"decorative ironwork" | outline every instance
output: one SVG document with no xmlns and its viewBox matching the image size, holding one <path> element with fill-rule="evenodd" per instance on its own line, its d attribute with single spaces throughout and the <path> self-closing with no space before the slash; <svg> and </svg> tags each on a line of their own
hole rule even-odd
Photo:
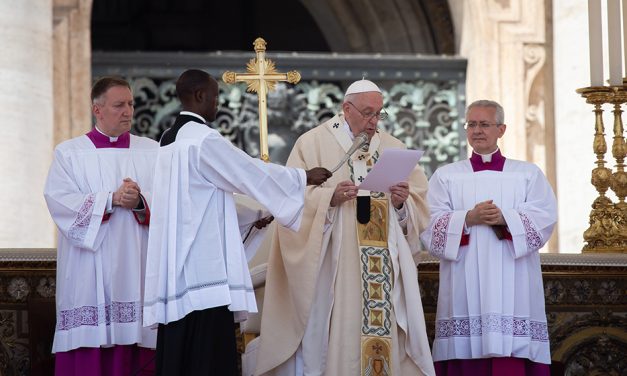
<svg viewBox="0 0 627 376">
<path fill-rule="evenodd" d="M 458 110 L 457 85 L 448 81 L 440 83 L 418 81 L 397 83 L 384 91 L 384 105 L 390 117 L 379 122 L 379 126 L 404 142 L 407 147 L 426 150 L 421 163 L 429 175 L 439 166 L 458 160 L 465 154 L 466 142 Z M 268 93 L 268 119 L 269 129 L 268 142 L 271 161 L 285 163 L 295 140 L 303 133 L 330 118 L 341 109 L 343 90 L 336 84 L 311 81 L 292 87 L 277 82 L 275 91 Z M 246 84 L 239 84 L 226 86 L 221 84 L 219 98 L 220 107 L 216 119 L 212 126 L 235 145 L 252 156 L 259 155 L 258 100 L 257 95 L 246 92 Z M 145 77 L 137 78 L 129 77 L 135 96 L 135 118 L 133 133 L 158 140 L 163 132 L 172 124 L 180 108 L 174 92 L 174 80 L 159 81 Z"/>
<path fill-rule="evenodd" d="M 352 81 L 365 77 L 376 81 L 384 92 L 384 105 L 389 117 L 379 122 L 379 126 L 404 142 L 408 148 L 421 149 L 426 151 L 420 162 L 429 176 L 437 167 L 466 157 L 466 138 L 460 117 L 465 107 L 464 87 L 465 61 L 448 58 L 427 58 L 408 55 L 293 54 L 272 54 L 290 68 L 296 68 L 302 73 L 302 80 L 296 87 L 277 82 L 274 91 L 267 93 L 268 140 L 270 160 L 284 164 L 295 141 L 301 134 L 330 118 L 340 111 L 345 89 Z M 136 54 L 94 53 L 94 75 L 116 74 L 125 76 L 131 83 L 135 97 L 135 120 L 132 132 L 158 140 L 165 129 L 171 125 L 181 106 L 175 95 L 175 78 L 189 66 L 202 66 L 210 59 L 212 64 L 204 69 L 216 77 L 238 65 L 249 55 L 241 53 L 221 53 L 202 55 L 185 54 L 186 57 L 146 53 Z M 219 109 L 216 121 L 211 125 L 236 146 L 254 157 L 259 156 L 259 101 L 257 95 L 246 91 L 247 84 L 224 85 L 220 82 Z M 152 67 L 153 61 L 173 61 L 164 68 Z"/>
</svg>

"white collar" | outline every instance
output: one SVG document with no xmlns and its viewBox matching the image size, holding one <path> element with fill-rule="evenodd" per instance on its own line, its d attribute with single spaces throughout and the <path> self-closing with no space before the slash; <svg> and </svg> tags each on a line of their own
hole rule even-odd
<svg viewBox="0 0 627 376">
<path fill-rule="evenodd" d="M 108 137 L 110 142 L 117 142 L 118 138 L 117 136 L 115 137 L 110 136 L 101 131 L 96 125 L 95 128 L 98 132 L 107 137 Z"/>
<path fill-rule="evenodd" d="M 183 115 L 187 115 L 196 117 L 200 119 L 204 123 L 206 123 L 206 120 L 201 116 L 195 113 L 188 111 L 181 111 L 180 114 Z"/>
<path fill-rule="evenodd" d="M 349 135 L 350 139 L 353 140 L 356 138 L 351 130 L 349 125 L 345 119 L 344 120 L 344 128 Z"/>
<path fill-rule="evenodd" d="M 483 164 L 484 163 L 490 163 L 492 159 L 493 154 L 494 154 L 499 151 L 499 148 L 497 147 L 498 148 L 494 151 L 488 154 L 481 154 L 474 152 L 478 155 L 481 156 Z"/>
</svg>

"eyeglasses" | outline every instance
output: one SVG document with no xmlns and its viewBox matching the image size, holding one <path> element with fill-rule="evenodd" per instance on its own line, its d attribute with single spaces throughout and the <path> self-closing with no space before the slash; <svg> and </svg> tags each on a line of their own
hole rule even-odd
<svg viewBox="0 0 627 376">
<path fill-rule="evenodd" d="M 348 101 L 346 102 L 348 103 L 356 109 L 365 120 L 369 121 L 376 117 L 379 120 L 385 120 L 388 116 L 387 112 L 383 109 L 377 112 L 371 113 L 372 112 L 367 112 L 365 113 L 358 109 L 352 102 Z"/>
<path fill-rule="evenodd" d="M 464 128 L 467 129 L 473 129 L 477 128 L 477 126 L 482 129 L 487 129 L 494 125 L 498 127 L 498 126 L 503 124 L 495 123 L 482 122 L 470 121 L 472 122 L 468 122 L 464 123 Z"/>
</svg>

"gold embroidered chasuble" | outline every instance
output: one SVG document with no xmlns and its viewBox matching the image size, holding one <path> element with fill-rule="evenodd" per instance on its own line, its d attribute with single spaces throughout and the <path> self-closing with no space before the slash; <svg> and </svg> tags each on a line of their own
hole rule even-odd
<svg viewBox="0 0 627 376">
<path fill-rule="evenodd" d="M 301 346 L 304 354 L 319 354 L 318 365 L 325 375 L 358 375 L 375 370 L 371 374 L 417 375 L 434 373 L 425 327 L 417 280 L 416 267 L 413 257 L 420 249 L 419 235 L 428 223 L 429 215 L 425 199 L 427 179 L 418 165 L 409 177 L 410 195 L 405 204 L 407 219 L 406 235 L 400 226 L 398 216 L 387 196 L 381 193 L 371 193 L 371 221 L 366 225 L 357 225 L 354 199 L 334 208 L 329 205 L 336 185 L 342 181 L 363 178 L 385 148 L 404 148 L 401 142 L 381 130 L 371 141 L 369 150 L 364 153 L 358 152 L 321 187 L 307 187 L 303 220 L 299 232 L 280 228 L 276 231 L 269 259 L 256 374 L 284 374 L 279 371 Z M 353 142 L 344 129 L 344 117 L 337 116 L 301 136 L 296 143 L 287 164 L 294 167 L 309 168 L 317 166 L 333 167 Z M 307 326 L 313 322 L 322 323 L 324 344 L 312 349 L 305 335 L 312 335 Z M 329 286 L 327 295 L 320 286 Z"/>
</svg>

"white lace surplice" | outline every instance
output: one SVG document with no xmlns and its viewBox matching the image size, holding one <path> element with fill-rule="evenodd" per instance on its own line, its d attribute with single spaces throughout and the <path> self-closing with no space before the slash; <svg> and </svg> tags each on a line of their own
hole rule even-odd
<svg viewBox="0 0 627 376">
<path fill-rule="evenodd" d="M 550 349 L 544 305 L 544 295 L 538 250 L 548 241 L 556 221 L 556 200 L 551 188 L 541 171 L 533 164 L 507 159 L 503 171 L 489 171 L 473 172 L 469 161 L 462 161 L 440 168 L 430 180 L 428 195 L 432 218 L 429 229 L 422 234 L 422 240 L 432 254 L 440 259 L 440 282 L 433 356 L 434 361 L 505 356 L 527 358 L 535 362 L 550 363 Z M 502 211 L 513 240 L 499 240 L 489 226 L 470 226 L 470 243 L 466 246 L 460 246 L 466 212 L 478 203 L 491 199 Z"/>
<path fill-rule="evenodd" d="M 58 241 L 56 296 L 57 320 L 53 348 L 53 352 L 61 352 L 83 347 L 93 347 L 138 343 L 143 346 L 154 348 L 156 343 L 156 331 L 142 328 L 142 298 L 145 258 L 148 230 L 147 226 L 139 225 L 130 210 L 115 208 L 108 221 L 102 222 L 109 193 L 118 189 L 124 178 L 129 177 L 138 183 L 145 198 L 149 202 L 154 161 L 158 144 L 152 140 L 131 136 L 130 148 L 96 148 L 88 137 L 84 136 L 64 142 L 55 149 L 55 157 L 50 169 L 44 193 L 52 217 L 59 230 Z"/>
</svg>

